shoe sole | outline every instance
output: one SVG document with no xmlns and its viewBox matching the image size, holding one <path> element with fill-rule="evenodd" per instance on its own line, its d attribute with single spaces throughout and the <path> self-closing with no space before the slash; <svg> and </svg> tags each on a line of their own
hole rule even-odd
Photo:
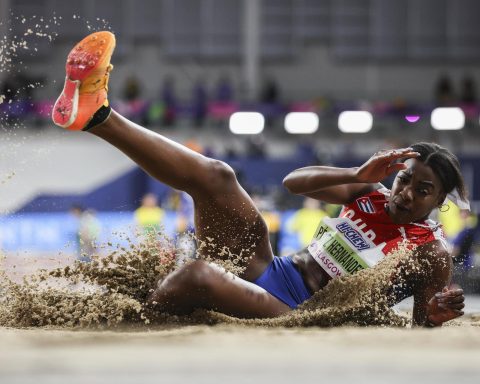
<svg viewBox="0 0 480 384">
<path fill-rule="evenodd" d="M 67 58 L 66 67 L 66 77 L 64 87 L 53 108 L 52 117 L 54 123 L 59 126 L 67 129 L 80 130 L 87 124 L 89 120 L 106 99 L 106 90 L 100 89 L 95 90 L 95 84 L 103 80 L 104 76 L 111 70 L 112 66 L 108 63 L 105 69 L 105 73 L 99 73 L 97 82 L 86 84 L 84 91 L 80 88 L 85 85 L 84 81 L 90 77 L 94 72 L 99 70 L 99 65 L 104 64 L 106 59 L 109 59 L 115 46 L 115 36 L 110 32 L 106 31 L 102 31 L 91 34 L 78 43 L 70 52 Z M 75 123 L 78 117 L 80 96 L 82 90 L 82 96 L 93 98 L 88 102 L 94 104 L 91 115 L 86 118 L 84 124 L 80 127 Z M 83 95 L 89 93 L 88 87 L 94 88 L 88 96 Z"/>
</svg>

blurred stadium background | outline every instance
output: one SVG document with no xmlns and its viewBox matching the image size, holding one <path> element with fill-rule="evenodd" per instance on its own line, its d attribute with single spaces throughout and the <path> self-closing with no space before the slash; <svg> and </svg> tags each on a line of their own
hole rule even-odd
<svg viewBox="0 0 480 384">
<path fill-rule="evenodd" d="M 1 0 L 0 145 L 0 249 L 15 264 L 15 257 L 77 254 L 80 225 L 84 225 L 96 243 L 107 246 L 98 252 L 107 252 L 111 244 L 126 244 L 120 234 L 131 233 L 142 221 L 157 217 L 172 236 L 191 227 L 191 207 L 188 198 L 151 179 L 123 155 L 91 135 L 64 132 L 50 124 L 49 111 L 63 83 L 65 56 L 73 44 L 93 30 L 108 29 L 117 35 L 117 49 L 113 58 L 110 98 L 114 108 L 132 120 L 207 155 L 225 160 L 234 167 L 244 187 L 252 194 L 269 222 L 277 254 L 285 254 L 302 246 L 300 227 L 313 231 L 321 214 L 335 214 L 336 207 L 320 207 L 287 194 L 281 184 L 283 177 L 294 168 L 316 164 L 355 166 L 380 149 L 405 146 L 417 141 L 435 141 L 453 150 L 459 156 L 470 194 L 473 215 L 452 208 L 440 216 L 453 243 L 461 250 L 457 265 L 458 279 L 466 280 L 468 290 L 480 293 L 478 269 L 478 226 L 476 218 L 480 199 L 480 108 L 477 85 L 480 81 L 480 2 L 473 0 L 76 0 Z M 145 214 L 135 212 L 148 192 L 158 198 L 158 206 Z M 73 207 L 82 207 L 80 214 L 74 215 Z"/>
</svg>

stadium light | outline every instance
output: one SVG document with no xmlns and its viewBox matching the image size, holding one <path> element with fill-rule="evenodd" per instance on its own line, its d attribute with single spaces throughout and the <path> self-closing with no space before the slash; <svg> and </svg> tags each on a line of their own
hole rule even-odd
<svg viewBox="0 0 480 384">
<path fill-rule="evenodd" d="M 287 114 L 285 118 L 284 125 L 286 131 L 291 134 L 311 134 L 315 133 L 318 129 L 319 123 L 319 119 L 316 113 L 310 112 L 292 112 Z"/>
<path fill-rule="evenodd" d="M 373 118 L 371 113 L 367 111 L 345 111 L 340 113 L 338 120 L 338 127 L 341 132 L 348 133 L 365 133 L 371 130 L 373 122 Z"/>
<path fill-rule="evenodd" d="M 443 107 L 434 109 L 431 114 L 431 124 L 434 129 L 439 130 L 459 130 L 463 128 L 465 123 L 465 116 L 461 108 L 455 107 Z"/>
<path fill-rule="evenodd" d="M 258 134 L 262 132 L 264 128 L 265 121 L 264 117 L 261 113 L 257 112 L 235 112 L 230 116 L 229 123 L 229 127 L 231 132 L 235 134 Z"/>
</svg>

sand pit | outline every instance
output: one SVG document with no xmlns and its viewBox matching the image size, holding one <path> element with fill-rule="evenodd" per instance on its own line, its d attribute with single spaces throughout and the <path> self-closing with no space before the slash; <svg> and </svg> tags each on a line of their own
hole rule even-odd
<svg viewBox="0 0 480 384">
<path fill-rule="evenodd" d="M 167 383 L 210 383 L 214 382 L 243 383 L 265 382 L 272 383 L 312 382 L 345 383 L 405 383 L 410 381 L 425 383 L 476 383 L 480 374 L 480 327 L 465 322 L 461 327 L 446 327 L 438 330 L 369 328 L 301 329 L 272 329 L 244 328 L 240 326 L 197 326 L 145 332 L 80 332 L 68 331 L 0 329 L 0 382 L 9 384 L 18 383 L 138 383 L 144 382 Z"/>
<path fill-rule="evenodd" d="M 140 321 L 127 324 L 115 323 L 112 329 L 104 325 L 97 329 L 79 327 L 76 321 L 74 327 L 34 328 L 19 324 L 23 329 L 0 327 L 0 383 L 50 384 L 71 383 L 196 383 L 228 382 L 232 384 L 265 382 L 280 383 L 305 382 L 352 383 L 403 383 L 411 381 L 425 383 L 476 383 L 480 374 L 480 308 L 478 299 L 473 306 L 477 311 L 472 311 L 460 321 L 453 321 L 441 329 L 412 329 L 408 327 L 340 327 L 320 328 L 311 323 L 336 325 L 331 314 L 348 314 L 344 295 L 350 292 L 340 285 L 332 284 L 329 289 L 336 296 L 319 311 L 313 309 L 275 322 L 239 324 L 203 325 L 146 325 Z M 151 254 L 140 252 L 143 263 L 137 265 L 140 275 L 134 273 L 120 289 L 126 291 L 134 285 L 128 281 L 138 281 L 138 277 L 145 275 L 144 264 L 148 267 Z M 111 270 L 100 266 L 89 270 L 83 265 L 82 274 L 101 278 Z M 365 279 L 349 279 L 349 287 L 352 283 L 355 291 L 362 286 L 370 292 L 366 297 L 371 298 L 372 285 L 365 285 Z M 125 270 L 132 260 L 138 262 L 138 253 L 114 265 L 115 272 Z M 38 300 L 51 300 L 51 294 L 35 296 L 33 291 L 26 290 L 20 297 Z M 353 319 L 342 318 L 343 324 L 351 321 L 365 322 L 365 317 L 359 312 L 353 312 Z M 39 312 L 46 320 L 58 312 Z M 335 301 L 343 303 L 337 312 L 331 312 Z M 76 303 L 68 295 L 60 298 L 65 303 Z M 371 269 L 373 276 L 383 276 L 379 269 Z M 390 313 L 384 308 L 378 308 L 377 315 Z M 106 303 L 107 296 L 101 296 L 96 303 Z M 358 305 L 365 306 L 365 302 L 352 302 L 353 308 Z M 138 292 L 131 291 L 129 297 L 138 297 Z M 311 305 L 322 307 L 320 303 L 311 300 Z M 19 315 L 25 314 L 14 304 Z M 220 318 L 228 322 L 233 320 Z"/>
</svg>

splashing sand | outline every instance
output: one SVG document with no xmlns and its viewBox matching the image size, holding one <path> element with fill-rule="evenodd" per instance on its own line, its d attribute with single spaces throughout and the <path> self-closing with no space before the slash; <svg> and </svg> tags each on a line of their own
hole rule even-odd
<svg viewBox="0 0 480 384">
<path fill-rule="evenodd" d="M 175 259 L 175 248 L 167 246 L 157 248 L 147 241 L 139 245 L 132 244 L 129 249 L 115 251 L 105 258 L 95 257 L 92 263 L 75 262 L 72 266 L 39 272 L 25 278 L 19 283 L 13 282 L 2 272 L 0 287 L 0 326 L 19 327 L 62 327 L 66 328 L 87 327 L 113 327 L 138 324 L 214 324 L 223 323 L 273 327 L 293 327 L 359 325 L 405 326 L 409 321 L 391 310 L 393 288 L 405 280 L 404 276 L 421 269 L 415 262 L 403 262 L 410 259 L 412 250 L 402 246 L 392 253 L 374 268 L 361 271 L 357 274 L 332 280 L 326 287 L 314 295 L 296 310 L 280 317 L 269 319 L 239 319 L 212 311 L 198 310 L 188 317 L 173 316 L 153 310 L 145 306 L 146 298 L 158 280 L 176 268 Z M 229 259 L 216 262 L 227 270 L 238 267 L 238 259 Z M 395 284 L 391 282 L 394 270 L 396 278 Z"/>
<path fill-rule="evenodd" d="M 308 327 L 313 326 L 328 327 L 344 325 L 357 325 L 406 326 L 409 322 L 406 318 L 397 314 L 390 308 L 394 300 L 393 290 L 405 283 L 405 275 L 411 273 L 407 271 L 420 269 L 412 260 L 411 256 L 413 251 L 406 246 L 401 246 L 373 268 L 363 270 L 353 275 L 341 277 L 330 281 L 325 288 L 319 291 L 295 310 L 285 315 L 276 318 L 247 320 L 243 319 L 237 319 L 218 313 L 207 311 L 196 315 L 205 317 L 205 321 L 233 323 L 251 325 L 262 325 L 272 327 Z M 396 278 L 394 283 L 392 277 L 395 273 Z M 410 262 L 402 262 L 406 260 Z"/>
</svg>

